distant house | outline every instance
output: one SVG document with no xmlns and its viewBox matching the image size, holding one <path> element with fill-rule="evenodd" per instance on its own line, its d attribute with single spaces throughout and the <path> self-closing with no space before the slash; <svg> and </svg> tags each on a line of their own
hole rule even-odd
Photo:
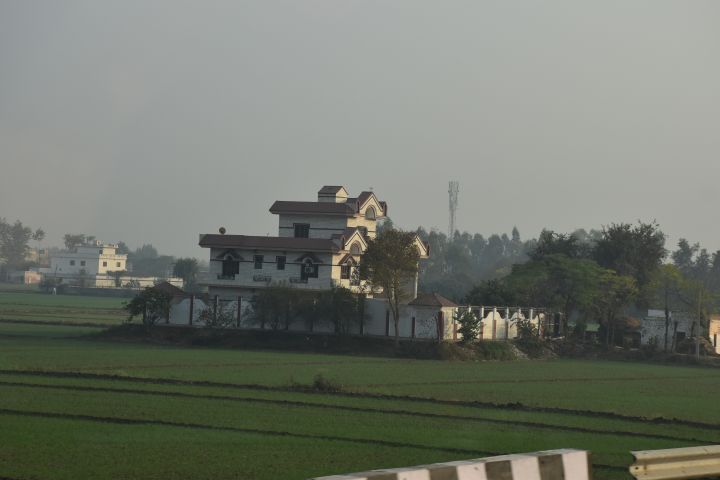
<svg viewBox="0 0 720 480">
<path fill-rule="evenodd" d="M 668 348 L 677 345 L 685 339 L 698 334 L 704 337 L 708 336 L 717 353 L 720 353 L 720 315 L 711 315 L 708 325 L 700 325 L 691 314 L 684 312 L 670 312 L 670 320 L 667 326 Z M 658 309 L 650 309 L 647 316 L 642 318 L 640 330 L 641 338 L 641 344 L 645 345 L 653 343 L 662 348 L 664 346 L 666 325 L 665 311 Z"/>
<path fill-rule="evenodd" d="M 42 275 L 38 271 L 32 270 L 25 271 L 20 271 L 10 272 L 7 276 L 7 280 L 12 283 L 21 283 L 27 285 L 35 285 L 40 284 L 42 279 Z"/>
<path fill-rule="evenodd" d="M 281 283 L 301 289 L 321 290 L 341 286 L 357 292 L 366 291 L 365 282 L 359 278 L 358 265 L 369 241 L 377 236 L 377 221 L 387 216 L 388 206 L 371 191 L 363 191 L 356 197 L 351 197 L 343 186 L 324 186 L 318 192 L 316 201 L 275 201 L 269 211 L 278 216 L 278 236 L 262 236 L 206 234 L 200 236 L 199 245 L 209 250 L 210 270 L 205 283 L 211 297 L 216 295 L 223 299 L 251 298 L 257 290 Z M 416 244 L 421 258 L 428 258 L 428 246 L 417 237 Z M 412 298 L 417 294 L 417 278 L 413 287 Z"/>
<path fill-rule="evenodd" d="M 52 255 L 50 259 L 50 272 L 55 273 L 61 276 L 74 277 L 82 275 L 92 276 L 99 275 L 105 275 L 115 272 L 123 272 L 126 270 L 127 254 L 117 254 L 117 244 L 105 244 L 99 241 L 96 241 L 91 244 L 77 246 L 71 251 L 57 253 Z"/>
<path fill-rule="evenodd" d="M 715 349 L 715 353 L 720 354 L 720 314 L 714 314 L 710 316 L 709 323 L 708 334 L 709 332 L 709 339 Z"/>
<path fill-rule="evenodd" d="M 136 277 L 127 274 L 127 255 L 118 253 L 118 245 L 95 241 L 88 244 L 78 246 L 71 250 L 50 254 L 50 268 L 40 269 L 45 278 L 51 278 L 59 282 L 75 286 L 102 288 L 119 288 L 152 286 L 161 281 L 165 280 L 177 286 L 182 286 L 182 279 L 173 277 L 168 278 L 152 277 Z"/>
</svg>

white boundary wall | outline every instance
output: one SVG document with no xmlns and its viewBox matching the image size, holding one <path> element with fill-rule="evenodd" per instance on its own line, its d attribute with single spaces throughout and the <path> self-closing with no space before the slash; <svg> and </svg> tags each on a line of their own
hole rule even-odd
<svg viewBox="0 0 720 480">
<path fill-rule="evenodd" d="M 399 324 L 399 334 L 400 338 L 438 339 L 440 328 L 442 340 L 462 340 L 462 335 L 458 332 L 459 326 L 457 316 L 462 312 L 470 309 L 481 322 L 481 333 L 478 339 L 493 340 L 506 340 L 516 338 L 518 334 L 518 321 L 527 320 L 542 334 L 546 315 L 538 309 L 472 306 L 468 307 L 441 307 L 401 305 Z M 254 319 L 250 299 L 240 298 L 240 312 L 238 316 L 238 300 L 225 300 L 212 298 L 206 301 L 197 297 L 175 298 L 172 304 L 169 321 L 159 320 L 159 326 L 164 324 L 200 327 L 206 326 L 201 312 L 205 311 L 205 316 L 211 315 L 216 309 L 228 318 L 232 317 L 229 328 L 260 329 L 261 325 Z M 360 335 L 395 337 L 395 326 L 387 300 L 383 299 L 367 298 L 365 302 L 365 317 L 361 326 L 359 322 L 351 328 L 350 334 Z M 287 331 L 313 333 L 333 333 L 333 325 L 321 324 L 314 324 L 311 329 L 305 320 L 298 318 L 288 326 Z M 270 325 L 266 324 L 264 329 L 271 329 Z M 191 306 L 193 311 L 192 320 L 190 314 Z M 285 331 L 284 323 L 280 328 Z"/>
</svg>

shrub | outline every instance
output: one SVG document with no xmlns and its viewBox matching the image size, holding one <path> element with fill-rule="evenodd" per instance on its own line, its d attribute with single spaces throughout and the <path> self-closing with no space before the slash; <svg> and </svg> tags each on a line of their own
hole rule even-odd
<svg viewBox="0 0 720 480">
<path fill-rule="evenodd" d="M 479 320 L 472 311 L 468 309 L 457 317 L 457 321 L 460 325 L 458 331 L 462 336 L 461 343 L 468 343 L 477 339 L 480 333 L 481 324 Z"/>
<path fill-rule="evenodd" d="M 312 389 L 315 391 L 329 393 L 340 392 L 343 390 L 343 386 L 337 382 L 330 379 L 326 379 L 322 374 L 318 374 L 313 378 Z"/>
<path fill-rule="evenodd" d="M 344 390 L 343 386 L 337 382 L 333 380 L 325 378 L 322 374 L 317 374 L 310 385 L 300 383 L 295 381 L 293 377 L 290 378 L 289 387 L 294 390 L 319 392 L 324 393 L 337 393 Z"/>
<path fill-rule="evenodd" d="M 142 316 L 144 325 L 154 325 L 160 318 L 168 319 L 172 297 L 165 292 L 148 287 L 143 290 L 130 301 L 123 306 L 129 315 L 127 321 L 130 322 L 136 316 Z"/>
<path fill-rule="evenodd" d="M 202 310 L 199 314 L 199 320 L 205 323 L 206 328 L 226 328 L 235 324 L 237 320 L 236 309 L 229 305 L 222 302 L 218 302 L 217 308 L 210 306 Z"/>
<path fill-rule="evenodd" d="M 517 330 L 519 339 L 524 339 L 532 337 L 538 338 L 539 337 L 537 328 L 530 320 L 526 319 L 522 319 L 517 321 Z"/>
<path fill-rule="evenodd" d="M 543 355 L 546 349 L 545 342 L 539 337 L 537 327 L 528 320 L 524 319 L 518 321 L 517 325 L 518 329 L 518 337 L 515 341 L 515 345 L 524 353 L 531 357 L 539 357 Z"/>
</svg>

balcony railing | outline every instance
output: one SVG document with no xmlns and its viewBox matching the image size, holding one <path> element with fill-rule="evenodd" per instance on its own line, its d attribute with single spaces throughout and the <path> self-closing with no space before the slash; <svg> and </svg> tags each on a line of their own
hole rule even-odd
<svg viewBox="0 0 720 480">
<path fill-rule="evenodd" d="M 253 281 L 258 282 L 270 282 L 271 280 L 271 276 L 258 274 L 253 276 Z"/>
<path fill-rule="evenodd" d="M 220 280 L 235 280 L 235 275 L 233 274 L 217 274 L 217 279 Z"/>
<path fill-rule="evenodd" d="M 290 277 L 290 283 L 308 283 L 308 282 L 307 278 L 294 277 Z"/>
</svg>

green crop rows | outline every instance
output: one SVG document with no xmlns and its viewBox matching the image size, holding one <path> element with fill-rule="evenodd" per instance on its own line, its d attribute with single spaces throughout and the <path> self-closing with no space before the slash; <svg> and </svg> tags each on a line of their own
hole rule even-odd
<svg viewBox="0 0 720 480">
<path fill-rule="evenodd" d="M 579 448 L 593 451 L 594 478 L 628 478 L 624 471 L 632 460 L 629 451 L 720 443 L 720 410 L 714 408 L 720 389 L 720 373 L 714 369 L 600 361 L 447 362 L 220 349 L 184 348 L 98 341 L 92 337 L 97 327 L 0 322 L 0 476 L 12 479 L 141 478 L 179 478 L 298 479 L 383 467 L 394 467 L 557 448 Z M 309 385 L 318 374 L 343 386 L 337 394 L 298 390 L 296 385 Z M 72 299 L 75 310 L 110 309 L 105 305 Z M 37 310 L 29 321 L 47 321 Z M 8 300 L 0 297 L 0 316 Z"/>
</svg>

